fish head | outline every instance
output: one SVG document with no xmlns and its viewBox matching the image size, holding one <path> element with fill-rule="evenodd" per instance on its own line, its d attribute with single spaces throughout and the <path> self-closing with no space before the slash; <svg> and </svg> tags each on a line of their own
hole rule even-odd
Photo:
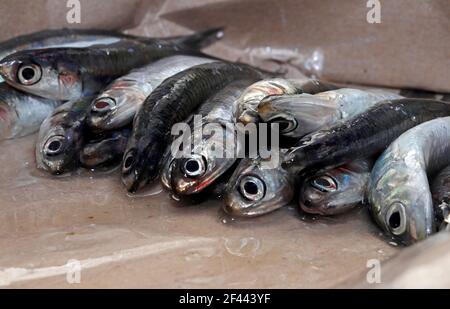
<svg viewBox="0 0 450 309">
<path fill-rule="evenodd" d="M 78 65 L 67 60 L 57 51 L 53 52 L 51 48 L 42 50 L 18 52 L 8 56 L 0 61 L 0 73 L 7 83 L 20 90 L 29 93 L 46 98 L 58 100 L 72 100 L 80 97 L 82 93 L 82 83 L 79 72 Z"/>
<path fill-rule="evenodd" d="M 383 228 L 390 236 L 404 244 L 410 244 L 424 239 L 434 232 L 435 228 L 433 205 L 426 172 L 422 169 L 420 164 L 412 163 L 407 161 L 414 161 L 410 158 L 395 158 L 390 156 L 396 152 L 389 149 L 377 160 L 369 181 L 368 191 L 371 214 L 379 226 Z M 391 165 L 393 161 L 396 165 Z"/>
<path fill-rule="evenodd" d="M 160 153 L 165 151 L 164 150 L 160 151 L 164 143 L 154 142 L 151 144 L 147 143 L 150 138 L 144 137 L 137 143 L 133 135 L 129 140 L 128 145 L 123 157 L 122 164 L 122 182 L 130 193 L 134 193 L 152 181 L 158 173 L 160 166 L 162 163 L 159 157 L 154 159 L 151 158 L 151 154 L 156 152 Z"/>
<path fill-rule="evenodd" d="M 337 106 L 325 98 L 308 94 L 299 94 L 295 95 L 276 95 L 268 96 L 261 100 L 257 108 L 258 115 L 262 122 L 279 124 L 280 134 L 290 137 L 296 138 L 300 138 L 315 131 L 331 122 L 335 113 Z"/>
<path fill-rule="evenodd" d="M 56 175 L 60 175 L 73 170 L 76 166 L 78 162 L 78 151 L 81 146 L 80 141 L 82 138 L 81 133 L 77 125 L 72 126 L 52 125 L 52 121 L 57 120 L 59 114 L 55 117 L 48 118 L 42 123 L 36 147 L 36 158 L 38 167 Z"/>
<path fill-rule="evenodd" d="M 299 90 L 287 80 L 276 78 L 270 79 L 259 81 L 251 85 L 241 94 L 236 103 L 235 117 L 237 121 L 243 124 L 256 123 L 260 121 L 257 108 L 260 102 L 266 97 L 294 93 Z"/>
<path fill-rule="evenodd" d="M 363 201 L 370 170 L 355 170 L 348 166 L 343 166 L 328 171 L 319 173 L 315 175 L 307 177 L 302 183 L 299 196 L 299 204 L 301 209 L 308 213 L 323 215 L 333 215 L 345 212 Z"/>
<path fill-rule="evenodd" d="M 88 117 L 87 122 L 90 127 L 95 130 L 108 130 L 120 128 L 130 123 L 132 120 L 140 103 L 144 102 L 146 97 L 142 90 L 137 87 L 134 82 L 122 81 L 115 81 L 113 86 L 98 96 L 92 103 L 89 117 Z M 142 87 L 146 87 L 144 84 Z"/>
<path fill-rule="evenodd" d="M 171 177 L 172 188 L 180 195 L 189 195 L 198 193 L 208 187 L 218 179 L 222 175 L 233 166 L 236 161 L 234 151 L 230 158 L 226 156 L 226 145 L 235 144 L 235 134 L 216 134 L 223 131 L 219 130 L 215 133 L 208 137 L 203 138 L 199 144 L 194 146 L 190 154 L 174 160 Z"/>
<path fill-rule="evenodd" d="M 243 159 L 238 166 L 228 183 L 225 194 L 225 200 L 224 210 L 231 215 L 241 217 L 251 217 L 265 214 L 287 205 L 292 199 L 294 195 L 294 176 L 280 167 L 271 169 L 265 168 L 261 163 L 261 159 Z"/>
</svg>

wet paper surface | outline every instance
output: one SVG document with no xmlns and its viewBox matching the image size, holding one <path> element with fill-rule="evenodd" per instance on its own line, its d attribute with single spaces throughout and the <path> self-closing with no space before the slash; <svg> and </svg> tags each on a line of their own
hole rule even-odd
<svg viewBox="0 0 450 309">
<path fill-rule="evenodd" d="M 2 168 L 0 179 L 0 285 L 6 287 L 116 287 L 191 288 L 300 288 L 333 286 L 351 275 L 365 271 L 368 259 L 388 259 L 399 250 L 380 236 L 378 228 L 371 222 L 366 209 L 360 208 L 346 215 L 332 218 L 321 218 L 301 215 L 294 207 L 287 207 L 267 216 L 248 220 L 233 220 L 220 212 L 221 201 L 208 201 L 198 205 L 187 205 L 173 200 L 168 192 L 162 191 L 158 184 L 134 197 L 129 196 L 121 184 L 118 171 L 95 173 L 85 170 L 63 177 L 51 177 L 35 169 L 34 154 L 35 135 L 24 138 L 0 143 L 0 160 Z M 78 260 L 81 267 L 81 284 L 67 284 L 68 260 Z"/>
</svg>

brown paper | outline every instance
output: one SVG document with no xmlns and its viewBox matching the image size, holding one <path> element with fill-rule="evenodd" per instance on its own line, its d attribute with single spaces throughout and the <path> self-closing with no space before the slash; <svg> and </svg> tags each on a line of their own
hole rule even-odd
<svg viewBox="0 0 450 309">
<path fill-rule="evenodd" d="M 280 69 L 294 76 L 300 71 L 333 81 L 392 87 L 403 87 L 425 89 L 450 93 L 450 7 L 447 0 L 412 1 L 408 0 L 381 1 L 381 24 L 369 24 L 366 19 L 369 9 L 365 0 L 283 0 L 279 1 L 265 0 L 222 1 L 214 0 L 196 0 L 188 1 L 166 0 L 81 0 L 81 24 L 67 24 L 67 0 L 3 0 L 0 7 L 1 39 L 47 28 L 72 27 L 118 29 L 132 29 L 132 33 L 153 36 L 164 36 L 187 33 L 188 29 L 199 30 L 211 27 L 226 26 L 225 40 L 207 50 L 226 59 L 244 61 L 270 69 Z"/>
</svg>

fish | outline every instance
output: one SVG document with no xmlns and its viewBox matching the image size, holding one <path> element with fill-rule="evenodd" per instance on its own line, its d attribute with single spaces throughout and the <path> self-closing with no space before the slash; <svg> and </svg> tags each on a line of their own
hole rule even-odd
<svg viewBox="0 0 450 309">
<path fill-rule="evenodd" d="M 304 212 L 326 216 L 341 214 L 347 212 L 363 202 L 365 198 L 365 194 L 373 163 L 373 159 L 358 159 L 350 163 L 324 172 L 320 172 L 307 177 L 301 181 L 299 193 L 299 206 Z"/>
<path fill-rule="evenodd" d="M 442 117 L 422 123 L 408 130 L 398 137 L 382 154 L 377 160 L 373 168 L 368 185 L 368 195 L 369 209 L 375 221 L 386 233 L 404 244 L 408 245 L 424 239 L 436 231 L 436 225 L 433 208 L 433 204 L 428 177 L 450 164 L 450 121 L 450 117 Z"/>
<path fill-rule="evenodd" d="M 3 82 L 4 83 L 0 83 L 0 140 L 16 138 L 28 135 L 36 132 L 39 128 L 44 119 L 48 117 L 62 102 L 55 100 L 50 100 L 26 94 L 16 90 Z"/>
<path fill-rule="evenodd" d="M 55 175 L 63 174 L 72 171 L 79 166 L 79 154 L 83 146 L 84 142 L 86 123 L 86 119 L 89 109 L 93 97 L 85 97 L 78 100 L 67 102 L 55 109 L 53 113 L 42 122 L 39 132 L 35 150 L 37 168 L 41 169 Z"/>
<path fill-rule="evenodd" d="M 349 88 L 342 88 L 312 95 L 306 94 L 271 96 L 264 98 L 259 104 L 257 108 L 258 115 L 262 122 L 273 123 L 278 123 L 280 128 L 280 134 L 286 136 L 294 138 L 300 138 L 319 129 L 336 124 L 337 122 L 345 120 L 363 112 L 372 106 L 381 101 L 392 99 L 401 99 L 403 97 L 392 92 L 375 89 L 362 90 Z"/>
<path fill-rule="evenodd" d="M 290 203 L 294 198 L 297 179 L 294 174 L 280 167 L 274 168 L 264 168 L 262 164 L 265 159 L 259 158 L 254 159 L 250 158 L 246 158 L 241 160 L 231 177 L 225 190 L 223 210 L 230 215 L 236 217 L 255 217 L 270 213 Z"/>
<path fill-rule="evenodd" d="M 304 93 L 308 93 L 313 94 L 330 90 L 336 89 L 336 86 L 317 80 L 304 77 L 297 79 L 289 79 L 275 78 L 259 81 L 248 87 L 240 97 L 236 103 L 235 117 L 236 121 L 244 124 L 253 123 L 257 123 L 259 120 L 257 108 L 262 99 L 268 96 L 277 95 L 284 95 Z"/>
<path fill-rule="evenodd" d="M 178 195 L 184 195 L 197 194 L 216 181 L 222 175 L 235 164 L 237 158 L 236 154 L 239 150 L 235 149 L 231 155 L 226 155 L 226 147 L 230 145 L 235 148 L 238 148 L 238 140 L 234 130 L 227 130 L 227 125 L 233 125 L 233 111 L 235 107 L 234 103 L 242 93 L 255 80 L 242 80 L 230 84 L 208 99 L 201 107 L 200 113 L 204 113 L 205 110 L 210 110 L 203 118 L 200 126 L 194 129 L 192 134 L 197 134 L 201 142 L 193 145 L 192 149 L 190 154 L 174 160 L 169 168 L 171 172 L 170 180 L 172 184 L 171 187 Z M 206 131 L 212 130 L 217 129 L 217 130 L 206 135 Z M 196 141 L 196 137 L 192 135 L 191 140 Z M 204 132 L 206 136 L 202 136 Z"/>
<path fill-rule="evenodd" d="M 439 230 L 448 229 L 448 225 L 450 222 L 450 165 L 440 171 L 437 175 L 433 177 L 430 187 L 432 198 L 433 203 L 435 220 Z"/>
<path fill-rule="evenodd" d="M 398 99 L 383 101 L 378 103 L 365 112 L 329 128 L 312 133 L 300 139 L 296 146 L 290 148 L 282 163 L 282 167 L 298 174 L 317 171 L 336 167 L 360 158 L 366 158 L 381 152 L 392 142 L 405 131 L 424 122 L 440 117 L 450 116 L 450 104 L 438 100 L 422 99 Z"/>
<path fill-rule="evenodd" d="M 88 125 L 94 130 L 99 131 L 116 129 L 127 125 L 132 122 L 136 112 L 151 92 L 167 78 L 193 66 L 204 63 L 212 62 L 217 60 L 208 58 L 183 55 L 178 55 L 165 58 L 140 68 L 132 70 L 129 74 L 120 77 L 114 81 L 93 101 L 88 121 Z"/>
<path fill-rule="evenodd" d="M 199 51 L 188 47 L 176 40 L 170 39 L 149 39 L 145 41 L 126 40 L 107 45 L 97 45 L 84 48 L 65 47 L 59 48 L 49 48 L 19 51 L 6 57 L 0 61 L 0 74 L 8 84 L 22 91 L 46 98 L 65 101 L 76 100 L 84 96 L 91 96 L 97 93 L 116 78 L 126 74 L 131 70 L 171 55 L 181 54 L 204 55 Z M 214 33 L 206 32 L 205 40 L 209 40 Z"/>
<path fill-rule="evenodd" d="M 81 151 L 79 160 L 82 167 L 93 169 L 100 167 L 109 166 L 114 164 L 120 162 L 127 145 L 128 139 L 131 134 L 131 128 L 126 127 L 120 130 L 114 131 L 108 134 L 109 136 L 87 142 L 83 147 Z"/>
<path fill-rule="evenodd" d="M 148 38 L 129 35 L 114 31 L 93 29 L 56 29 L 40 31 L 15 37 L 0 43 L 0 60 L 11 54 L 24 50 L 60 47 L 74 47 L 81 48 L 96 45 L 101 45 L 117 43 L 122 40 L 132 40 L 145 42 Z"/>
<path fill-rule="evenodd" d="M 170 141 L 170 135 L 172 126 L 186 118 L 203 102 L 210 96 L 232 82 L 241 79 L 263 79 L 265 74 L 247 65 L 224 62 L 214 62 L 196 66 L 181 72 L 167 79 L 157 87 L 143 103 L 134 120 L 133 131 L 124 158 L 122 168 L 122 181 L 129 192 L 133 192 L 155 179 L 158 175 L 162 157 Z"/>
</svg>

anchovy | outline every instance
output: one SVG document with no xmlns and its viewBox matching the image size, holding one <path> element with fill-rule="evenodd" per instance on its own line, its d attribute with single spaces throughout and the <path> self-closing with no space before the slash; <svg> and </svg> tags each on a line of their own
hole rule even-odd
<svg viewBox="0 0 450 309">
<path fill-rule="evenodd" d="M 241 161 L 228 182 L 224 197 L 224 211 L 233 216 L 240 217 L 253 217 L 263 215 L 276 210 L 290 203 L 294 197 L 296 183 L 296 179 L 295 175 L 280 167 L 272 169 L 265 168 L 262 164 L 265 160 L 260 158 L 256 159 L 245 158 Z"/>
<path fill-rule="evenodd" d="M 184 119 L 211 95 L 235 80 L 244 79 L 262 79 L 264 74 L 246 65 L 221 62 L 214 62 L 206 64 L 199 65 L 179 73 L 167 79 L 153 91 L 143 104 L 134 121 L 133 133 L 130 139 L 127 151 L 124 157 L 122 169 L 122 180 L 128 190 L 133 192 L 156 178 L 158 174 L 162 156 L 170 140 L 168 139 L 172 125 Z"/>
<path fill-rule="evenodd" d="M 450 117 L 436 119 L 420 124 L 399 136 L 383 153 L 376 162 L 372 172 L 368 187 L 368 198 L 371 213 L 378 225 L 390 235 L 406 244 L 410 244 L 424 239 L 434 232 L 436 228 L 433 209 L 433 204 L 428 181 L 429 176 L 450 164 Z"/>
<path fill-rule="evenodd" d="M 312 171 L 336 167 L 360 158 L 369 157 L 382 151 L 402 133 L 419 124 L 436 118 L 450 115 L 450 104 L 440 101 L 421 99 L 401 99 L 380 102 L 367 111 L 329 129 L 321 130 L 306 136 L 299 141 L 297 146 L 290 150 L 282 164 L 283 167 L 297 173 L 307 170 Z"/>
<path fill-rule="evenodd" d="M 86 97 L 75 101 L 67 102 L 56 109 L 41 125 L 36 146 L 36 159 L 37 167 L 53 174 L 62 174 L 71 171 L 79 166 L 79 153 L 83 145 L 85 133 L 85 120 L 88 113 L 92 97 Z"/>
<path fill-rule="evenodd" d="M 111 165 L 120 162 L 127 145 L 128 139 L 131 134 L 131 128 L 126 128 L 121 130 L 112 132 L 110 136 L 97 140 L 90 141 L 83 146 L 80 155 L 80 162 L 83 167 L 92 169 L 93 168 L 101 167 Z"/>
<path fill-rule="evenodd" d="M 244 90 L 256 80 L 242 80 L 231 84 L 224 88 L 205 102 L 201 107 L 201 111 L 210 110 L 203 118 L 199 127 L 195 127 L 191 140 L 196 142 L 197 138 L 202 142 L 194 144 L 190 154 L 181 158 L 175 159 L 170 167 L 171 175 L 172 187 L 175 192 L 181 195 L 197 194 L 212 184 L 222 175 L 235 164 L 237 158 L 236 154 L 239 150 L 234 148 L 232 153 L 227 155 L 227 147 L 237 148 L 238 140 L 233 126 L 231 130 L 229 125 L 233 124 L 233 111 L 235 107 L 234 103 Z"/>
<path fill-rule="evenodd" d="M 148 39 L 144 42 L 132 40 L 124 40 L 117 43 L 106 45 L 99 45 L 83 48 L 54 48 L 20 51 L 10 55 L 0 61 L 0 73 L 7 82 L 14 87 L 29 93 L 48 98 L 60 100 L 75 100 L 81 97 L 93 95 L 98 92 L 113 80 L 127 73 L 132 69 L 142 66 L 167 56 L 181 54 L 204 55 L 198 50 L 186 47 L 184 43 L 177 43 L 180 41 L 170 38 L 168 39 Z M 205 39 L 209 40 L 211 33 L 207 31 Z"/>
<path fill-rule="evenodd" d="M 299 201 L 300 208 L 307 213 L 323 215 L 325 216 L 341 214 L 347 212 L 363 202 L 373 162 L 371 159 L 358 159 L 348 164 L 323 172 L 312 175 L 303 180 L 300 186 Z"/>
<path fill-rule="evenodd" d="M 59 101 L 44 99 L 36 96 L 28 95 L 16 90 L 5 83 L 0 83 L 0 140 L 21 137 L 36 132 L 44 119 L 48 117 L 61 102 Z"/>
<path fill-rule="evenodd" d="M 0 43 L 0 60 L 13 53 L 24 50 L 61 47 L 73 47 L 82 48 L 94 45 L 112 44 L 124 40 L 133 40 L 145 42 L 146 38 L 139 37 L 128 35 L 113 31 L 91 29 L 93 30 L 79 29 L 56 29 L 54 30 L 46 30 L 20 36 L 9 39 Z"/>
<path fill-rule="evenodd" d="M 442 230 L 446 228 L 450 222 L 450 165 L 449 165 L 438 173 L 434 178 L 430 185 L 432 197 L 434 210 L 434 214 L 437 225 L 439 230 Z"/>
<path fill-rule="evenodd" d="M 297 80 L 291 79 L 285 79 L 277 78 L 260 81 L 249 86 L 236 103 L 235 120 L 244 124 L 255 123 L 259 121 L 257 110 L 257 107 L 261 100 L 268 96 L 277 95 L 283 95 L 303 93 L 308 93 L 313 94 L 330 90 L 337 89 L 334 85 L 329 84 L 316 80 L 305 77 Z"/>
<path fill-rule="evenodd" d="M 120 128 L 130 123 L 135 115 L 136 112 L 151 92 L 167 78 L 193 66 L 214 61 L 213 59 L 191 56 L 178 55 L 165 58 L 140 68 L 136 69 L 125 75 L 117 79 L 104 90 L 94 101 L 91 108 L 91 114 L 88 118 L 88 125 L 95 130 L 108 130 Z"/>
<path fill-rule="evenodd" d="M 378 102 L 391 99 L 399 99 L 403 97 L 391 92 L 375 89 L 362 90 L 349 88 L 340 89 L 319 93 L 314 95 L 306 94 L 275 96 L 269 96 L 262 100 L 257 109 L 261 121 L 271 123 L 279 123 L 280 129 L 280 134 L 295 138 L 300 138 L 305 135 L 327 126 L 334 125 L 338 122 L 352 117 L 365 111 Z"/>
</svg>

